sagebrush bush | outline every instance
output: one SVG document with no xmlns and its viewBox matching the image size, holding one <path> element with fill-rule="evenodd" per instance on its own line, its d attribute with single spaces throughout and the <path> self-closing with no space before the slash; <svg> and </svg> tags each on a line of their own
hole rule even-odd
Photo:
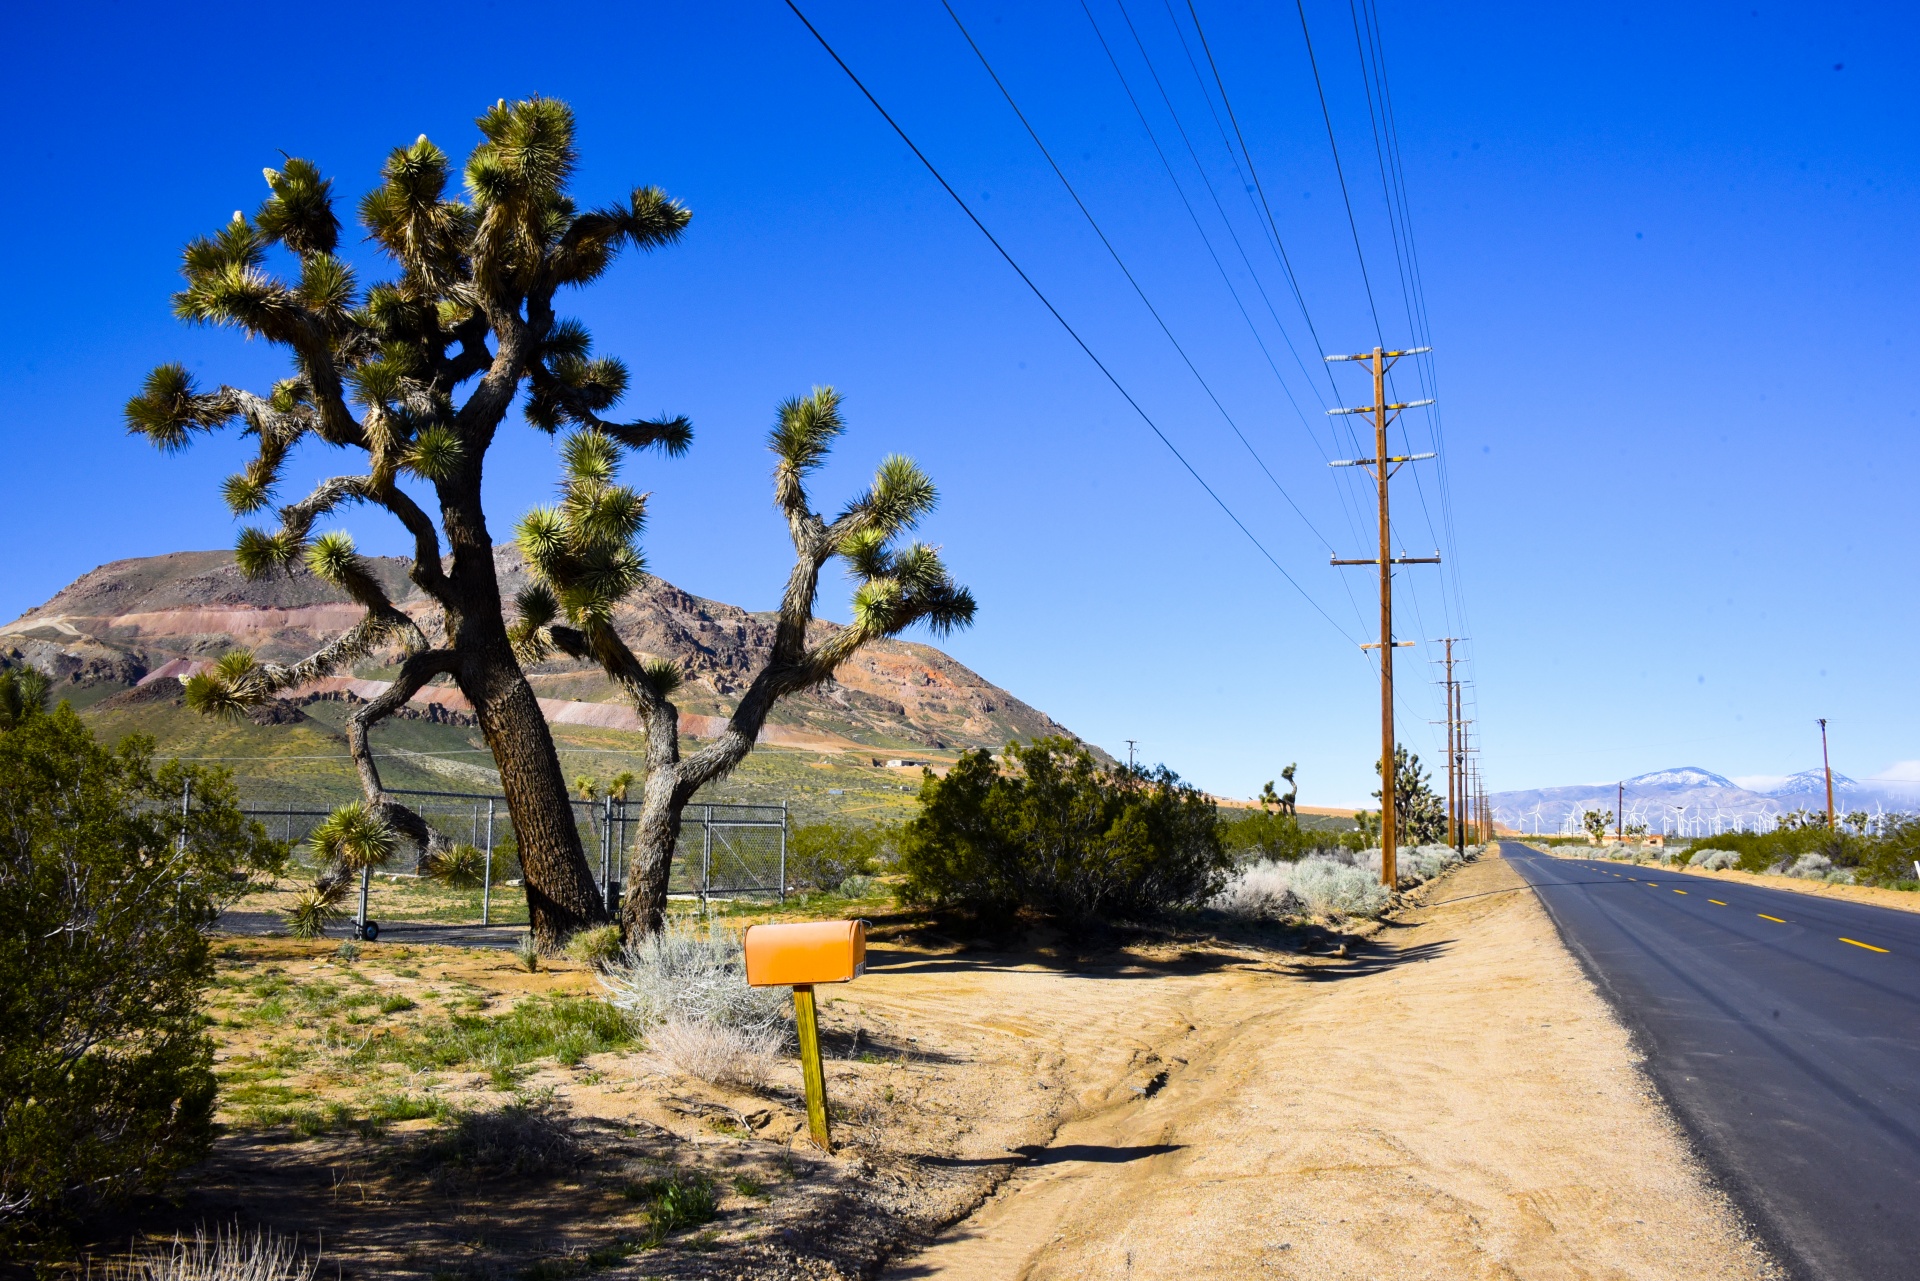
<svg viewBox="0 0 1920 1281">
<path fill-rule="evenodd" d="M 1920 858 L 1920 815 L 1892 814 L 1854 816 L 1835 830 L 1828 828 L 1823 815 L 1789 815 L 1776 829 L 1765 833 L 1734 832 L 1701 839 L 1693 845 L 1693 866 L 1701 866 L 1709 850 L 1730 852 L 1737 857 L 1731 865 L 1752 873 L 1785 872 L 1790 874 L 1805 855 L 1827 858 L 1831 867 L 1821 873 L 1822 880 L 1840 870 L 1856 881 L 1880 885 L 1893 885 L 1913 879 L 1915 858 Z"/>
<path fill-rule="evenodd" d="M 964 753 L 944 779 L 925 774 L 918 816 L 903 829 L 899 866 L 906 875 L 901 897 L 911 903 L 964 909 L 992 924 L 1007 925 L 1023 910 L 1076 927 L 1097 920 L 1138 919 L 1203 902 L 1217 892 L 1234 862 L 1221 843 L 1215 803 L 1168 770 L 1101 766 L 1081 743 L 1058 737 L 1007 746 L 1004 766 L 983 750 Z"/>
<path fill-rule="evenodd" d="M 784 989 L 747 987 L 741 934 L 723 927 L 670 919 L 664 927 L 628 949 L 619 962 L 609 966 L 601 981 L 612 1004 L 635 1020 L 645 1032 L 667 1022 L 748 1030 L 776 1028 L 784 1035 L 788 999 Z"/>
<path fill-rule="evenodd" d="M 1691 867 L 1706 870 L 1724 870 L 1734 867 L 1739 861 L 1739 855 L 1733 851 L 1722 849 L 1708 849 L 1694 854 L 1687 865 Z"/>
<path fill-rule="evenodd" d="M 199 1000 L 212 971 L 206 930 L 248 869 L 278 867 L 286 851 L 240 812 L 229 777 L 173 762 L 155 766 L 152 740 L 133 735 L 111 750 L 100 745 L 64 703 L 51 713 L 28 707 L 0 736 L 0 1240 L 52 1228 L 65 1213 L 152 1188 L 202 1155 L 210 1143 L 215 1084 Z M 181 798 L 191 781 L 192 807 L 182 816 Z"/>
<path fill-rule="evenodd" d="M 1381 850 L 1374 849 L 1351 853 L 1311 856 L 1294 862 L 1265 860 L 1243 868 L 1208 904 L 1213 908 L 1245 919 L 1280 919 L 1298 915 L 1371 917 L 1385 909 L 1390 895 L 1380 881 Z M 1405 847 L 1396 852 L 1401 885 L 1429 881 L 1460 861 L 1454 849 L 1443 845 Z M 1477 856 L 1485 847 L 1467 847 L 1468 857 Z"/>
<path fill-rule="evenodd" d="M 647 1049 L 676 1071 L 711 1083 L 756 1088 L 765 1084 L 779 1067 L 785 1029 L 775 1023 L 743 1027 L 671 1018 L 652 1027 L 646 1035 Z"/>
</svg>

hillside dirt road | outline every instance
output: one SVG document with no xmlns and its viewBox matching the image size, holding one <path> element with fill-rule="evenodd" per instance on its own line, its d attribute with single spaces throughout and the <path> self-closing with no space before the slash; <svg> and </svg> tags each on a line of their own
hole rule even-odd
<svg viewBox="0 0 1920 1281">
<path fill-rule="evenodd" d="M 1639 1068 L 1626 1034 L 1573 960 L 1525 883 L 1504 860 L 1489 857 L 1431 886 L 1429 903 L 1384 932 L 1372 959 L 1334 970 L 1235 974 L 1233 981 L 1185 986 L 1179 997 L 1190 1032 L 1161 1043 L 1165 1073 L 1062 1126 L 979 1210 L 883 1275 L 892 1278 L 1241 1278 L 1764 1278 L 1773 1272 L 1725 1200 L 1711 1189 Z M 1020 1020 L 1057 1030 L 1086 1020 L 1086 1005 L 1075 1010 L 1021 1009 Z"/>
</svg>

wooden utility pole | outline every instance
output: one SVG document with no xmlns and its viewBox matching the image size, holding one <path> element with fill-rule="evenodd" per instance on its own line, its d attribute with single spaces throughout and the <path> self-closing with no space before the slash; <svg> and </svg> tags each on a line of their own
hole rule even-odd
<svg viewBox="0 0 1920 1281">
<path fill-rule="evenodd" d="M 1452 645 L 1461 638 L 1445 637 L 1439 639 L 1445 646 L 1443 690 L 1446 702 L 1446 719 L 1442 723 L 1446 726 L 1447 780 L 1447 845 L 1458 849 L 1463 825 L 1460 802 L 1461 795 L 1458 746 L 1460 730 L 1456 700 L 1456 683 L 1453 676 L 1454 662 Z"/>
<path fill-rule="evenodd" d="M 1817 718 L 1822 737 L 1823 767 L 1825 778 L 1827 818 L 1830 831 L 1834 830 L 1836 826 L 1832 774 L 1828 751 L 1826 718 Z"/>
<path fill-rule="evenodd" d="M 1624 781 L 1617 783 L 1616 822 L 1616 842 L 1624 846 Z"/>
<path fill-rule="evenodd" d="M 1376 558 L 1332 559 L 1333 566 L 1376 565 L 1379 573 L 1380 640 L 1362 647 L 1380 649 L 1382 746 L 1381 766 L 1381 814 L 1382 884 L 1391 889 L 1397 885 L 1396 743 L 1393 702 L 1393 649 L 1412 644 L 1393 640 L 1392 613 L 1392 564 L 1441 563 L 1438 553 L 1428 558 L 1392 557 L 1389 506 L 1389 479 L 1406 462 L 1435 457 L 1433 452 L 1391 457 L 1387 443 L 1387 426 L 1402 410 L 1434 403 L 1432 398 L 1389 405 L 1386 394 L 1386 374 L 1399 357 L 1430 352 L 1429 346 L 1390 352 L 1376 346 L 1370 353 L 1326 356 L 1327 362 L 1368 361 L 1373 377 L 1373 403 L 1365 407 L 1329 409 L 1329 415 L 1367 414 L 1374 418 L 1375 446 L 1373 458 L 1333 461 L 1331 466 L 1365 466 L 1372 469 L 1378 492 L 1378 554 Z"/>
</svg>

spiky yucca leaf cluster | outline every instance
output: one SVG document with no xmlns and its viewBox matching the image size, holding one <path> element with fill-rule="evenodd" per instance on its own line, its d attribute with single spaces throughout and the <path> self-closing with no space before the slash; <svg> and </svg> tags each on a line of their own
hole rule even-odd
<svg viewBox="0 0 1920 1281">
<path fill-rule="evenodd" d="M 623 447 L 598 429 L 579 429 L 568 435 L 562 449 L 564 473 L 557 505 L 533 509 L 516 526 L 517 541 L 537 582 L 519 595 L 520 619 L 512 630 L 515 645 L 529 657 L 542 657 L 552 645 L 551 625 L 562 615 L 571 626 L 589 631 L 610 625 L 612 610 L 642 582 L 645 564 L 635 544 L 645 524 L 645 497 L 616 481 Z"/>
<path fill-rule="evenodd" d="M 289 932 L 294 938 L 309 939 L 321 937 L 327 926 L 345 917 L 347 913 L 343 905 L 350 888 L 348 879 L 343 875 L 323 875 L 299 891 L 282 918 Z"/>
<path fill-rule="evenodd" d="M 340 805 L 309 834 L 308 842 L 316 858 L 325 866 L 349 872 L 358 872 L 383 865 L 392 857 L 397 847 L 397 838 L 393 829 L 380 814 L 360 800 Z"/>
<path fill-rule="evenodd" d="M 266 670 L 249 650 L 237 649 L 225 654 L 209 669 L 191 676 L 184 684 L 184 701 L 188 708 L 202 714 L 224 719 L 229 719 L 260 703 L 271 694 Z"/>
<path fill-rule="evenodd" d="M 977 606 L 970 592 L 953 580 L 935 548 L 916 541 L 897 548 L 894 542 L 936 507 L 939 494 L 928 476 L 908 458 L 893 454 L 882 461 L 869 488 L 823 532 L 837 540 L 825 550 L 842 558 L 858 582 L 853 599 L 854 643 L 868 638 L 891 636 L 920 621 L 940 635 L 971 622 Z M 782 403 L 768 445 L 779 459 L 775 477 L 776 499 L 794 520 L 810 518 L 805 478 L 825 463 L 835 439 L 845 431 L 840 395 L 829 386 Z"/>
<path fill-rule="evenodd" d="M 423 856 L 420 867 L 421 874 L 427 879 L 452 888 L 477 888 L 483 883 L 487 864 L 487 853 L 470 843 L 458 843 L 448 846 L 432 848 Z"/>
</svg>

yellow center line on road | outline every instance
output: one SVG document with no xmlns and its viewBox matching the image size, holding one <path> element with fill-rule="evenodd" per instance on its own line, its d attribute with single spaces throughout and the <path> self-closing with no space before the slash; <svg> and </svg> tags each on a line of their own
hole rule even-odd
<svg viewBox="0 0 1920 1281">
<path fill-rule="evenodd" d="M 1672 891 L 1677 894 L 1681 894 L 1684 895 L 1688 893 L 1687 891 L 1678 889 Z"/>
<path fill-rule="evenodd" d="M 1842 936 L 1839 941 L 1867 950 L 1879 953 L 1888 953 L 1889 949 L 1884 948 L 1865 943 Z"/>
<path fill-rule="evenodd" d="M 1756 915 L 1762 919 L 1766 919 L 1778 923 L 1788 923 L 1783 920 L 1784 919 L 1761 913 Z"/>
<path fill-rule="evenodd" d="M 1726 906 L 1728 904 L 1720 900 L 1709 899 L 1709 902 L 1717 905 Z"/>
</svg>

